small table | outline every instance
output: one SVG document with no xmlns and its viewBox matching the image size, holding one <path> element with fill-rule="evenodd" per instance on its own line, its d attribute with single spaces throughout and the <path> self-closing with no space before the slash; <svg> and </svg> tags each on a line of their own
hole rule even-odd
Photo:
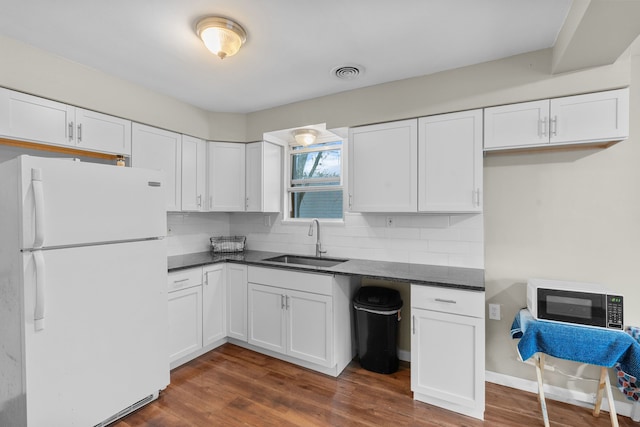
<svg viewBox="0 0 640 427">
<path fill-rule="evenodd" d="M 593 416 L 599 416 L 603 395 L 605 391 L 609 402 L 611 422 L 613 426 L 618 427 L 618 421 L 607 369 L 613 367 L 618 361 L 631 369 L 635 369 L 640 359 L 640 345 L 630 336 L 622 331 L 588 327 L 554 322 L 538 321 L 533 318 L 527 309 L 522 309 L 516 316 L 513 323 L 511 332 L 512 338 L 520 338 L 518 345 L 518 350 L 521 360 L 526 360 L 534 356 L 538 385 L 538 393 L 545 427 L 549 427 L 549 422 L 543 388 L 543 375 L 545 359 L 545 355 L 572 361 L 600 366 L 600 378 L 593 412 Z"/>
</svg>

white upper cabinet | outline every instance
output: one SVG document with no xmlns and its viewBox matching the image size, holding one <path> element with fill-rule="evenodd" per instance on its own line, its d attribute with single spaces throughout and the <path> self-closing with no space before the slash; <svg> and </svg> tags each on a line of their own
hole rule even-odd
<svg viewBox="0 0 640 427">
<path fill-rule="evenodd" d="M 349 130 L 349 210 L 356 212 L 417 212 L 417 202 L 418 167 L 417 156 L 417 119 L 406 120 L 354 128 Z"/>
<path fill-rule="evenodd" d="M 181 168 L 182 138 L 180 134 L 140 124 L 134 123 L 132 127 L 132 147 L 131 166 L 164 171 L 165 176 L 165 187 L 166 205 L 168 211 L 181 211 Z"/>
<path fill-rule="evenodd" d="M 0 134 L 5 137 L 35 142 L 65 146 L 75 146 L 73 134 L 74 107 L 65 104 L 5 89 L 0 87 Z"/>
<path fill-rule="evenodd" d="M 494 107 L 485 109 L 484 130 L 484 149 L 503 147 L 510 147 L 529 146 L 550 143 L 547 132 L 548 124 L 549 100 L 542 100 Z"/>
<path fill-rule="evenodd" d="M 481 212 L 482 170 L 482 110 L 472 110 L 455 113 L 424 117 L 419 119 L 418 169 L 419 173 L 418 188 L 418 211 L 423 212 Z"/>
<path fill-rule="evenodd" d="M 226 212 L 245 211 L 245 144 L 239 143 L 213 142 L 208 142 L 208 196 L 207 205 L 209 211 L 221 211 Z"/>
<path fill-rule="evenodd" d="M 116 154 L 131 155 L 131 121 L 84 109 L 76 108 L 75 112 L 76 128 L 75 136 L 76 144 L 76 148 L 85 150 Z"/>
<path fill-rule="evenodd" d="M 246 203 L 245 207 L 247 212 L 280 212 L 281 208 L 282 172 L 282 146 L 265 141 L 251 143 L 246 145 Z"/>
<path fill-rule="evenodd" d="M 527 147 L 549 146 L 555 144 L 579 144 L 618 141 L 628 137 L 629 129 L 629 89 L 615 90 L 494 107 L 484 109 L 484 149 L 488 150 Z"/>
<path fill-rule="evenodd" d="M 181 207 L 183 211 L 202 211 L 206 209 L 205 204 L 206 168 L 207 162 L 206 141 L 186 135 L 182 135 L 182 145 L 181 168 L 182 172 L 181 187 Z"/>
<path fill-rule="evenodd" d="M 15 139 L 54 145 L 65 146 L 83 150 L 131 156 L 131 121 L 75 107 L 22 93 L 0 88 L 0 135 Z"/>
<path fill-rule="evenodd" d="M 624 89 L 560 98 L 550 99 L 550 143 L 591 142 L 621 140 L 627 138 L 629 133 L 629 89 Z"/>
</svg>

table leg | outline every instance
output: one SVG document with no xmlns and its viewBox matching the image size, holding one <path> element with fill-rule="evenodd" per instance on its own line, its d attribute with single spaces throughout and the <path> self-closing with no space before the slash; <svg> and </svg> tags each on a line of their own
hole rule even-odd
<svg viewBox="0 0 640 427">
<path fill-rule="evenodd" d="M 600 412 L 601 405 L 603 394 L 604 389 L 606 385 L 605 378 L 609 378 L 607 373 L 606 368 L 602 367 L 601 370 L 596 399 L 593 411 L 593 416 L 598 417 Z"/>
<path fill-rule="evenodd" d="M 608 371 L 606 367 L 601 367 L 600 377 L 596 399 L 593 414 L 597 418 L 599 415 L 602 401 L 603 393 L 606 389 L 607 398 L 609 403 L 609 411 L 610 415 L 611 423 L 613 427 L 619 427 L 617 416 L 615 408 L 615 403 L 612 395 L 610 382 L 608 374 Z"/>
<path fill-rule="evenodd" d="M 537 353 L 535 357 L 536 372 L 537 376 L 538 384 L 538 398 L 540 402 L 545 427 L 550 427 L 546 404 L 543 387 L 543 377 L 542 373 L 544 368 L 544 353 Z"/>
<path fill-rule="evenodd" d="M 604 374 L 605 378 L 606 386 L 607 397 L 609 402 L 609 410 L 611 421 L 612 427 L 619 427 L 616 410 L 615 407 L 615 403 L 612 394 L 610 382 L 609 377 L 607 372 L 607 368 L 602 367 L 601 370 Z"/>
</svg>

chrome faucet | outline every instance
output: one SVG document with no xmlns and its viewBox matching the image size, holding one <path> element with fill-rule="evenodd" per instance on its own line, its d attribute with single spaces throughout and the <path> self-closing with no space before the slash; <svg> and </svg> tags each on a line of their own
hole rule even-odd
<svg viewBox="0 0 640 427">
<path fill-rule="evenodd" d="M 308 233 L 308 236 L 313 236 L 313 230 L 314 222 L 317 226 L 316 245 L 316 251 L 315 256 L 320 258 L 322 254 L 327 252 L 326 250 L 322 251 L 322 246 L 320 238 L 321 238 L 320 234 L 320 224 L 318 219 L 314 218 L 311 222 Z"/>
</svg>

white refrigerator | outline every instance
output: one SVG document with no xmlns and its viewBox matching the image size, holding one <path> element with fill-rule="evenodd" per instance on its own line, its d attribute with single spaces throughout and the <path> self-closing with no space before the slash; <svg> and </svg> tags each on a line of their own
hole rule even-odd
<svg viewBox="0 0 640 427">
<path fill-rule="evenodd" d="M 0 427 L 74 426 L 83 427 L 108 424 L 153 400 L 170 383 L 167 343 L 167 298 L 166 215 L 162 173 L 155 171 L 79 162 L 70 160 L 21 156 L 0 165 Z"/>
</svg>

